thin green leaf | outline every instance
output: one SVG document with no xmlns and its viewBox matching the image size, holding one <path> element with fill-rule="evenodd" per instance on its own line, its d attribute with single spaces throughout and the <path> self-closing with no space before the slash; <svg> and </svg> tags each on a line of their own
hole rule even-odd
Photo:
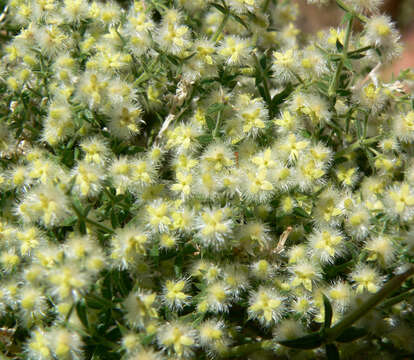
<svg viewBox="0 0 414 360">
<path fill-rule="evenodd" d="M 296 339 L 290 340 L 279 341 L 279 345 L 280 344 L 287 347 L 299 349 L 314 349 L 319 347 L 322 345 L 322 341 L 321 337 L 319 333 L 314 333 Z"/>
<path fill-rule="evenodd" d="M 365 54 L 359 53 L 359 54 L 357 53 L 355 54 L 351 54 L 347 56 L 351 59 L 360 59 L 366 56 Z"/>
<path fill-rule="evenodd" d="M 271 107 L 272 111 L 275 111 L 280 104 L 283 103 L 286 98 L 293 92 L 293 88 L 292 84 L 289 83 L 285 88 L 284 90 L 283 90 L 279 93 L 273 96 L 272 100 L 271 101 Z"/>
<path fill-rule="evenodd" d="M 207 115 L 211 115 L 216 113 L 224 109 L 226 105 L 222 103 L 215 103 L 211 105 L 207 108 L 206 114 L 207 112 Z"/>
<path fill-rule="evenodd" d="M 215 7 L 218 10 L 224 14 L 226 13 L 226 9 L 221 5 L 216 3 L 211 3 L 211 6 Z"/>
<path fill-rule="evenodd" d="M 240 24 L 246 28 L 246 30 L 249 30 L 249 28 L 247 24 L 238 16 L 232 13 L 231 14 L 231 15 L 234 19 L 236 21 L 240 23 Z"/>
<path fill-rule="evenodd" d="M 205 145 L 206 145 L 212 142 L 213 138 L 212 135 L 208 134 L 204 135 L 202 135 L 198 137 L 197 136 L 197 140 L 200 144 Z"/>
<path fill-rule="evenodd" d="M 343 45 L 337 37 L 336 42 L 336 47 L 338 51 L 338 52 L 342 52 L 344 47 Z"/>
<path fill-rule="evenodd" d="M 331 304 L 328 298 L 324 293 L 323 295 L 323 299 L 325 315 L 324 320 L 324 328 L 328 328 L 331 326 L 332 318 L 333 313 Z"/>
<path fill-rule="evenodd" d="M 113 209 L 112 209 L 110 213 L 111 225 L 113 229 L 115 229 L 119 227 L 119 223 L 117 215 Z"/>
<path fill-rule="evenodd" d="M 64 220 L 64 223 L 63 221 L 62 226 L 72 226 L 76 223 L 78 218 L 76 217 L 78 216 L 72 216 Z"/>
<path fill-rule="evenodd" d="M 159 255 L 159 248 L 158 244 L 154 244 L 154 245 L 150 250 L 150 256 L 153 257 L 158 257 Z"/>
<path fill-rule="evenodd" d="M 310 215 L 303 209 L 299 207 L 295 207 L 293 210 L 293 214 L 297 215 L 297 216 L 306 218 L 310 218 Z"/>
<path fill-rule="evenodd" d="M 352 64 L 349 58 L 345 58 L 343 62 L 344 66 L 349 70 L 352 71 L 353 69 Z"/>
<path fill-rule="evenodd" d="M 215 127 L 216 123 L 214 119 L 210 116 L 207 115 L 206 117 L 206 121 L 207 127 L 210 131 L 214 131 L 213 130 Z"/>
<path fill-rule="evenodd" d="M 337 2 L 337 5 L 346 12 L 343 17 L 341 23 L 341 25 L 348 23 L 350 19 L 352 16 L 352 14 L 347 10 L 349 9 L 344 8 L 341 3 Z"/>
<path fill-rule="evenodd" d="M 342 343 L 352 342 L 360 338 L 364 337 L 367 333 L 366 329 L 354 327 L 352 326 L 347 329 L 337 338 L 335 340 Z"/>
<path fill-rule="evenodd" d="M 89 327 L 86 310 L 86 305 L 84 300 L 82 298 L 76 305 L 76 311 L 79 319 L 86 329 L 87 328 Z"/>
</svg>

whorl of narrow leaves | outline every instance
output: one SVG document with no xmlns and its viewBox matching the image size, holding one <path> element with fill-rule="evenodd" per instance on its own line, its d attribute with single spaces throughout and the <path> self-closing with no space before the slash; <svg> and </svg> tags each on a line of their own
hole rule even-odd
<svg viewBox="0 0 414 360">
<path fill-rule="evenodd" d="M 298 8 L 290 1 L 262 0 L 147 0 L 107 2 L 80 0 L 12 0 L 0 2 L 0 226 L 0 350 L 5 357 L 38 360 L 55 359 L 134 360 L 246 358 L 253 354 L 282 358 L 336 359 L 363 353 L 365 358 L 413 357 L 412 266 L 414 258 L 414 122 L 414 73 L 409 68 L 388 84 L 379 77 L 380 70 L 401 54 L 399 34 L 391 20 L 379 12 L 380 0 L 335 0 L 345 14 L 340 26 L 312 34 L 302 34 L 297 26 Z M 321 5 L 330 1 L 309 1 Z"/>
</svg>

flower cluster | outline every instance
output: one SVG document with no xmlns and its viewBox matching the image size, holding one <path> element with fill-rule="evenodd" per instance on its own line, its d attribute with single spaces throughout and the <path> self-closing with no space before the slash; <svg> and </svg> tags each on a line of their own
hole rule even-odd
<svg viewBox="0 0 414 360">
<path fill-rule="evenodd" d="M 0 116 L 0 319 L 2 343 L 7 355 L 32 359 L 125 359 L 129 360 L 202 359 L 237 355 L 237 346 L 259 338 L 291 339 L 323 326 L 328 300 L 331 304 L 335 323 L 414 259 L 414 161 L 414 100 L 409 90 L 413 78 L 407 70 L 396 81 L 385 84 L 377 74 L 378 67 L 395 59 L 402 52 L 397 29 L 387 16 L 378 14 L 379 0 L 337 1 L 346 12 L 343 27 L 305 36 L 296 28 L 297 7 L 289 1 L 257 0 L 137 0 L 127 3 L 74 0 L 11 0 L 1 19 Z M 367 338 L 339 348 L 349 354 L 361 351 L 375 359 L 390 356 L 391 350 L 404 356 L 413 351 L 413 343 L 400 329 L 412 330 L 414 323 L 410 305 L 402 298 L 397 307 L 383 308 L 371 322 Z M 279 345 L 272 350 L 285 358 L 319 358 L 320 350 L 291 350 Z M 362 25 L 359 33 L 351 29 L 358 20 Z"/>
</svg>

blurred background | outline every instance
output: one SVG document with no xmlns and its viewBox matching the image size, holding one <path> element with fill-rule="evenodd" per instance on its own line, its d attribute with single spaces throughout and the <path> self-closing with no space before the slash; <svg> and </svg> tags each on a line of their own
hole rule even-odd
<svg viewBox="0 0 414 360">
<path fill-rule="evenodd" d="M 404 50 L 403 55 L 390 66 L 382 70 L 382 74 L 385 81 L 391 80 L 392 74 L 398 75 L 401 69 L 414 68 L 414 0 L 384 0 L 381 12 L 388 14 L 396 24 L 402 36 L 402 41 L 404 45 Z M 299 5 L 299 18 L 297 24 L 305 33 L 314 32 L 329 27 L 336 27 L 340 22 L 344 12 L 335 4 L 328 6 L 319 7 L 314 5 L 307 5 L 306 1 L 300 0 L 292 0 Z"/>
</svg>

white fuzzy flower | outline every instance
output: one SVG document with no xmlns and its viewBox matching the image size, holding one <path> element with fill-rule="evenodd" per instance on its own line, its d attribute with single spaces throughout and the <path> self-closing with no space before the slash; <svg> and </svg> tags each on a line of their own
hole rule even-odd
<svg viewBox="0 0 414 360">
<path fill-rule="evenodd" d="M 57 186 L 49 185 L 40 185 L 28 192 L 21 203 L 17 206 L 16 211 L 19 216 L 22 216 L 23 220 L 29 222 L 34 222 L 39 221 L 46 226 L 55 226 L 60 224 L 71 212 L 68 200 L 63 190 Z"/>
<path fill-rule="evenodd" d="M 344 239 L 342 235 L 338 230 L 326 227 L 322 227 L 309 236 L 309 245 L 311 249 L 312 255 L 316 257 L 321 263 L 332 263 L 335 257 L 340 256 L 344 251 Z"/>
<path fill-rule="evenodd" d="M 191 328 L 190 325 L 177 321 L 165 324 L 159 328 L 157 335 L 158 342 L 160 346 L 166 349 L 170 348 L 176 353 L 178 357 L 183 358 L 191 358 L 193 355 L 193 350 L 196 346 L 196 330 Z"/>
<path fill-rule="evenodd" d="M 248 39 L 243 39 L 237 36 L 228 35 L 224 37 L 224 38 L 218 49 L 218 54 L 222 56 L 225 62 L 229 65 L 236 65 L 248 60 L 249 56 L 249 52 L 251 48 L 251 45 Z"/>
<path fill-rule="evenodd" d="M 280 318 L 284 311 L 283 297 L 278 294 L 274 289 L 267 287 L 262 286 L 256 291 L 252 292 L 249 298 L 249 305 L 248 309 L 249 317 L 256 319 L 264 326 L 269 326 L 273 324 Z"/>
<path fill-rule="evenodd" d="M 181 309 L 185 305 L 189 304 L 191 296 L 185 293 L 189 286 L 187 279 L 181 279 L 176 281 L 172 280 L 167 280 L 164 285 L 163 290 L 163 300 L 166 305 L 173 309 Z"/>
<path fill-rule="evenodd" d="M 134 265 L 138 259 L 146 254 L 147 248 L 149 245 L 149 235 L 138 226 L 128 224 L 128 225 L 121 229 L 117 230 L 115 235 L 111 238 L 112 248 L 111 258 L 115 261 L 115 263 L 123 268 L 128 268 Z"/>
<path fill-rule="evenodd" d="M 225 207 L 223 208 L 207 208 L 202 210 L 196 220 L 196 227 L 198 230 L 197 237 L 204 246 L 211 246 L 216 249 L 224 246 L 228 237 L 232 232 L 233 222 L 231 218 L 232 212 L 230 208 Z"/>
</svg>

